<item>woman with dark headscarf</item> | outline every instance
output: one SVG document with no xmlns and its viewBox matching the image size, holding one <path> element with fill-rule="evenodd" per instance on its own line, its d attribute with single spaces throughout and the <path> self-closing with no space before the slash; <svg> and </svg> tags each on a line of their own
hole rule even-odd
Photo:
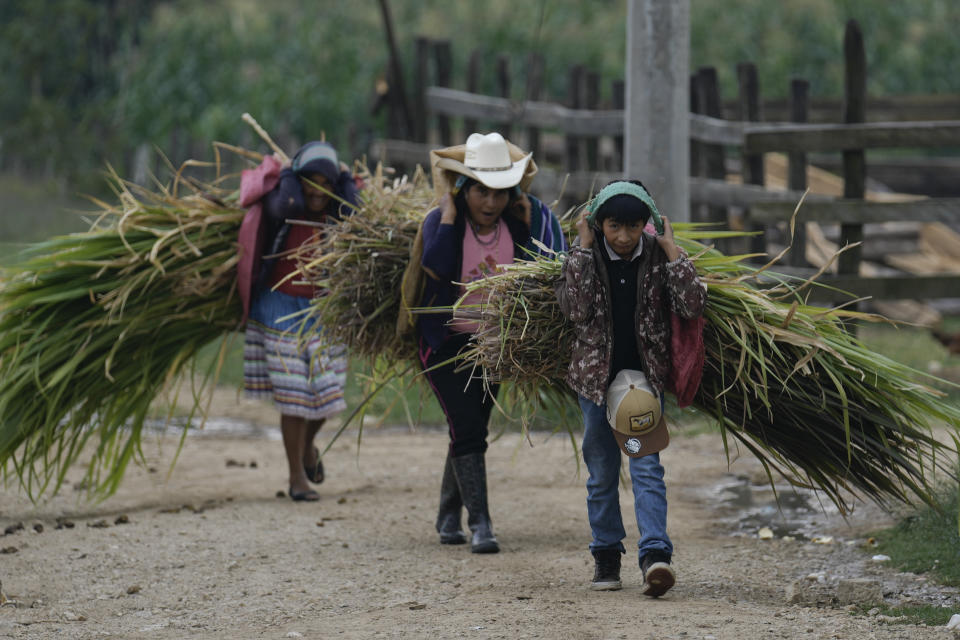
<svg viewBox="0 0 960 640">
<path fill-rule="evenodd" d="M 320 327 L 297 316 L 317 293 L 312 286 L 296 280 L 295 250 L 321 233 L 316 225 L 291 223 L 298 219 L 320 224 L 353 213 L 357 203 L 357 189 L 352 175 L 339 163 L 335 149 L 329 143 L 316 141 L 302 146 L 286 169 L 271 155 L 256 169 L 242 172 L 241 205 L 250 208 L 240 230 L 241 257 L 238 282 L 246 320 L 244 359 L 244 383 L 246 396 L 272 398 L 281 415 L 281 431 L 289 469 L 289 496 L 296 501 L 316 501 L 320 495 L 308 483 L 318 484 L 324 480 L 324 468 L 313 439 L 327 418 L 346 409 L 343 391 L 347 366 L 345 346 L 322 344 Z"/>
</svg>

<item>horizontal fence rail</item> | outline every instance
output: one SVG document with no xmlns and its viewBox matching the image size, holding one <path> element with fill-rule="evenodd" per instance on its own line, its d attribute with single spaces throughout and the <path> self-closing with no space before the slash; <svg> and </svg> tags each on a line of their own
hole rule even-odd
<svg viewBox="0 0 960 640">
<path fill-rule="evenodd" d="M 917 122 L 879 122 L 856 124 L 815 124 L 739 122 L 690 113 L 690 138 L 697 142 L 743 147 L 746 153 L 779 152 L 820 152 L 875 148 L 916 148 L 960 146 L 960 120 Z M 602 136 L 622 136 L 624 111 L 619 109 L 601 110 L 573 109 L 554 103 L 533 101 L 521 102 L 441 87 L 429 87 L 426 91 L 426 104 L 429 110 L 437 115 L 556 129 L 571 135 Z"/>
<path fill-rule="evenodd" d="M 601 110 L 573 109 L 554 103 L 531 101 L 518 103 L 505 98 L 500 98 L 440 87 L 430 87 L 425 92 L 427 108 L 434 114 L 471 119 L 481 119 L 506 124 L 520 125 L 559 129 L 568 134 L 594 136 L 623 134 L 623 110 Z"/>
<path fill-rule="evenodd" d="M 956 297 L 960 291 L 960 275 L 901 275 L 877 277 L 865 277 L 853 275 L 823 275 L 816 281 L 825 286 L 816 286 L 806 289 L 803 295 L 808 294 L 811 301 L 826 303 L 841 303 L 851 300 L 851 295 L 857 298 L 870 298 L 878 300 L 917 299 L 935 299 L 947 297 Z M 798 273 L 801 277 L 809 277 L 810 272 Z M 780 269 L 779 265 L 772 268 L 773 272 Z"/>
<path fill-rule="evenodd" d="M 960 121 L 863 123 L 858 124 L 752 124 L 743 128 L 742 144 L 748 153 L 772 152 L 818 152 L 876 148 L 920 148 L 960 146 Z"/>
<path fill-rule="evenodd" d="M 806 222 L 815 222 L 824 224 L 853 223 L 862 224 L 906 221 L 915 222 L 931 222 L 954 223 L 960 220 L 960 199 L 954 198 L 923 200 L 904 202 L 872 202 L 861 200 L 825 200 L 808 198 L 803 204 L 801 219 Z M 772 223 L 789 219 L 794 207 L 788 202 L 756 201 L 750 208 L 751 220 L 763 223 Z"/>
<path fill-rule="evenodd" d="M 947 120 L 956 118 L 958 113 L 958 97 L 954 95 L 939 95 L 877 96 L 868 97 L 865 105 L 869 122 L 908 121 L 926 121 Z M 820 97 L 810 97 L 808 107 L 810 122 L 833 122 L 842 110 L 844 101 L 840 98 Z M 763 98 L 760 108 L 767 121 L 789 121 L 791 116 L 791 101 L 787 98 Z M 732 120 L 738 117 L 740 106 L 736 100 L 723 100 L 722 110 L 724 117 Z"/>
<path fill-rule="evenodd" d="M 689 180 L 691 203 L 728 207 L 753 208 L 765 203 L 776 205 L 779 217 L 775 221 L 788 220 L 795 207 L 803 196 L 803 192 L 786 190 L 769 190 L 759 185 L 729 183 L 723 180 L 691 176 Z M 809 203 L 816 201 L 833 201 L 833 197 L 815 194 L 808 194 L 804 202 Z"/>
</svg>

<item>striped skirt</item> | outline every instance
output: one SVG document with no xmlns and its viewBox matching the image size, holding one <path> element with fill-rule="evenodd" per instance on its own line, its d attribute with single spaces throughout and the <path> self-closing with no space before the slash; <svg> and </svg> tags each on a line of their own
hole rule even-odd
<svg viewBox="0 0 960 640">
<path fill-rule="evenodd" d="M 321 338 L 321 328 L 313 322 L 303 323 L 303 316 L 286 317 L 306 309 L 310 299 L 291 296 L 277 291 L 267 290 L 260 293 L 252 306 L 245 334 L 244 363 L 244 386 L 247 397 L 271 398 L 281 414 L 301 417 L 311 420 L 327 418 L 346 409 L 344 390 L 347 367 L 346 347 L 339 345 L 323 345 Z"/>
</svg>

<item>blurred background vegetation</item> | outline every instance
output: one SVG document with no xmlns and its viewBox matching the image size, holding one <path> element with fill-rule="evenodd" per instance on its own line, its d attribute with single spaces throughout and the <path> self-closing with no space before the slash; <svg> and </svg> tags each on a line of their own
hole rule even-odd
<svg viewBox="0 0 960 640">
<path fill-rule="evenodd" d="M 288 0 L 268 4 L 254 0 L 6 0 L 0 4 L 0 67 L 4 82 L 0 98 L 0 172 L 44 185 L 45 193 L 103 192 L 102 170 L 108 162 L 126 176 L 134 170 L 138 154 L 152 155 L 155 145 L 176 164 L 189 157 L 210 157 L 211 140 L 259 146 L 239 117 L 245 110 L 255 115 L 287 148 L 324 133 L 349 156 L 361 155 L 370 139 L 383 133 L 383 113 L 371 115 L 377 81 L 385 75 L 389 56 L 377 0 Z M 863 28 L 870 68 L 869 91 L 872 96 L 960 93 L 960 76 L 951 68 L 960 53 L 954 26 L 960 23 L 960 4 L 949 0 L 916 0 L 910 3 L 875 0 L 794 0 L 786 4 L 760 0 L 691 0 L 691 67 L 717 66 L 724 95 L 735 96 L 735 63 L 757 62 L 763 96 L 785 96 L 792 76 L 810 80 L 812 97 L 840 97 L 843 68 L 841 52 L 845 20 L 855 17 Z M 609 100 L 610 82 L 623 76 L 626 4 L 624 0 L 541 0 L 525 3 L 506 0 L 466 3 L 431 0 L 393 0 L 390 5 L 409 83 L 415 36 L 452 40 L 454 88 L 466 88 L 463 74 L 470 52 L 477 47 L 491 55 L 480 88 L 493 94 L 493 59 L 502 53 L 510 56 L 515 98 L 523 98 L 525 56 L 536 51 L 546 58 L 546 99 L 561 100 L 566 94 L 566 68 L 575 62 L 602 73 L 603 100 Z M 7 182 L 0 185 L 5 211 L 10 212 Z M 5 222 L 2 234 L 14 237 Z"/>
</svg>

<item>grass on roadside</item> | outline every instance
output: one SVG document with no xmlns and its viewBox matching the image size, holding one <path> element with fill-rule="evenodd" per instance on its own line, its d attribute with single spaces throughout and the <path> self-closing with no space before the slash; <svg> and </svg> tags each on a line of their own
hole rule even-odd
<svg viewBox="0 0 960 640">
<path fill-rule="evenodd" d="M 870 610 L 878 609 L 877 615 L 887 616 L 891 618 L 898 618 L 894 621 L 886 621 L 890 624 L 905 624 L 917 625 L 924 624 L 929 627 L 942 627 L 948 622 L 954 612 L 952 608 L 933 605 L 924 605 L 895 607 L 883 604 L 879 605 L 863 604 L 858 606 L 851 612 L 856 615 L 869 615 Z"/>
<path fill-rule="evenodd" d="M 0 218 L 0 237 L 6 242 L 37 242 L 55 235 L 88 229 L 90 223 L 79 212 L 92 210 L 90 202 L 78 195 L 64 191 L 57 183 L 23 179 L 10 174 L 0 174 L 0 208 L 4 213 Z"/>
<path fill-rule="evenodd" d="M 938 495 L 941 511 L 925 506 L 904 517 L 892 527 L 870 533 L 878 545 L 869 552 L 886 555 L 891 558 L 890 566 L 900 570 L 920 574 L 929 574 L 930 578 L 943 585 L 960 586 L 960 560 L 957 553 L 960 548 L 960 537 L 958 515 L 960 507 L 959 487 L 954 481 L 944 486 Z M 954 608 L 934 605 L 916 605 L 898 606 L 865 604 L 859 606 L 852 612 L 856 615 L 869 615 L 874 608 L 879 609 L 878 614 L 898 619 L 889 624 L 924 624 L 928 626 L 944 626 L 956 612 Z"/>
<path fill-rule="evenodd" d="M 925 506 L 904 517 L 893 527 L 871 533 L 879 545 L 871 551 L 891 557 L 891 566 L 898 569 L 919 574 L 927 574 L 939 583 L 950 586 L 960 586 L 960 557 L 958 553 L 960 538 L 958 515 L 960 508 L 959 488 L 956 482 L 950 482 L 943 487 L 939 494 L 940 511 Z"/>
</svg>

